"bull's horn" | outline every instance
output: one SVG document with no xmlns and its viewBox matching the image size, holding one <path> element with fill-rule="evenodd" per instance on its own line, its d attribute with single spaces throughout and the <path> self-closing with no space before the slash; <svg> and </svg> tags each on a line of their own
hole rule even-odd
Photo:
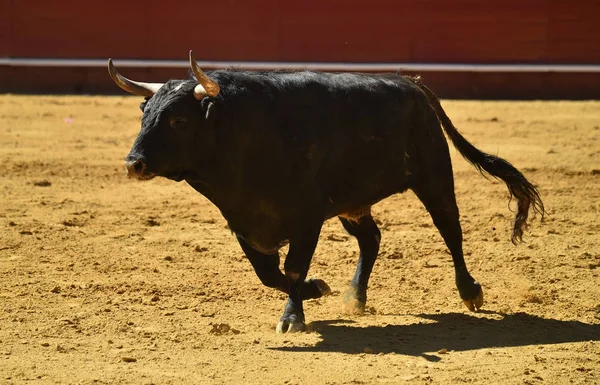
<svg viewBox="0 0 600 385">
<path fill-rule="evenodd" d="M 114 83 L 124 90 L 132 94 L 140 96 L 149 97 L 153 96 L 163 85 L 165 83 L 149 83 L 133 81 L 124 77 L 118 72 L 113 64 L 112 59 L 108 59 L 108 69 L 110 76 Z"/>
<path fill-rule="evenodd" d="M 189 53 L 190 65 L 194 75 L 199 83 L 194 90 L 194 95 L 196 99 L 200 100 L 206 96 L 214 97 L 219 94 L 220 88 L 218 84 L 207 76 L 198 66 L 191 49 Z"/>
</svg>

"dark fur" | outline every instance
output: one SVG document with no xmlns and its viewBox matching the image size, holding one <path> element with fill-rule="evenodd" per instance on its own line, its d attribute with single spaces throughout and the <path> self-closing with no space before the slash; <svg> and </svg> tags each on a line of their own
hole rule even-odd
<svg viewBox="0 0 600 385">
<path fill-rule="evenodd" d="M 543 214 L 543 206 L 537 191 L 518 170 L 502 159 L 479 151 L 460 135 L 444 112 L 437 97 L 418 80 L 391 74 L 333 74 L 309 72 L 252 72 L 223 70 L 207 72 L 221 87 L 218 97 L 197 101 L 191 94 L 195 81 L 170 81 L 142 106 L 144 112 L 141 131 L 127 160 L 144 162 L 143 177 L 162 176 L 176 180 L 184 179 L 220 209 L 262 282 L 290 294 L 281 322 L 286 325 L 304 322 L 302 299 L 320 297 L 326 290 L 322 280 L 305 281 L 323 221 L 338 215 L 348 232 L 357 238 L 361 251 L 357 270 L 346 300 L 364 308 L 369 276 L 377 255 L 380 234 L 370 214 L 370 206 L 391 195 L 411 188 L 424 203 L 450 250 L 455 264 L 458 289 L 463 300 L 480 307 L 481 287 L 468 273 L 462 254 L 462 238 L 455 199 L 452 171 L 448 147 L 438 120 L 461 154 L 477 168 L 505 181 L 511 194 L 518 198 L 519 206 L 513 233 L 513 241 L 521 238 L 530 205 Z M 282 274 L 278 267 L 278 249 L 289 241 L 290 248 Z"/>
</svg>

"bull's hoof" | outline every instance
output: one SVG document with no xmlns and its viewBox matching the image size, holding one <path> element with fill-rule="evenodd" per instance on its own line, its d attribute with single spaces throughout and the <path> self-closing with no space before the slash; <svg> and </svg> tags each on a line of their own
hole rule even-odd
<svg viewBox="0 0 600 385">
<path fill-rule="evenodd" d="M 280 320 L 276 328 L 276 333 L 278 334 L 291 333 L 302 332 L 306 330 L 306 324 L 295 317 L 291 317 L 284 319 Z"/>
<path fill-rule="evenodd" d="M 467 299 L 467 300 L 463 299 L 463 302 L 467 308 L 471 311 L 476 311 L 480 309 L 483 305 L 484 301 L 483 292 L 481 288 L 480 287 L 479 292 L 475 298 L 471 299 Z"/>
<path fill-rule="evenodd" d="M 309 282 L 312 282 L 317 288 L 321 294 L 321 296 L 324 296 L 331 295 L 332 291 L 328 284 L 324 281 L 320 279 L 310 279 Z"/>
<path fill-rule="evenodd" d="M 364 315 L 365 311 L 366 304 L 355 299 L 351 299 L 351 300 L 344 301 L 344 313 L 348 315 Z"/>
<path fill-rule="evenodd" d="M 459 271 L 456 278 L 456 282 L 457 286 L 460 296 L 464 303 L 467 308 L 472 311 L 475 311 L 481 308 L 483 304 L 483 292 L 480 283 L 475 280 L 465 269 L 464 271 Z"/>
<path fill-rule="evenodd" d="M 346 293 L 344 297 L 344 313 L 348 315 L 363 315 L 365 311 L 366 304 L 366 300 L 362 300 L 358 298 L 356 289 L 354 287 L 350 287 Z"/>
</svg>

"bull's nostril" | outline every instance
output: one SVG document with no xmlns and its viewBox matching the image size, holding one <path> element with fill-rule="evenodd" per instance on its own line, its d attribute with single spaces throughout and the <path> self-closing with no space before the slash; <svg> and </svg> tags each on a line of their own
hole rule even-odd
<svg viewBox="0 0 600 385">
<path fill-rule="evenodd" d="M 141 161 L 140 162 L 139 160 L 134 163 L 134 170 L 136 174 L 142 174 L 145 168 L 145 164 Z"/>
<path fill-rule="evenodd" d="M 126 161 L 126 165 L 127 173 L 130 177 L 139 176 L 143 175 L 146 169 L 146 167 L 145 163 L 141 160 L 135 160 L 133 161 Z"/>
</svg>

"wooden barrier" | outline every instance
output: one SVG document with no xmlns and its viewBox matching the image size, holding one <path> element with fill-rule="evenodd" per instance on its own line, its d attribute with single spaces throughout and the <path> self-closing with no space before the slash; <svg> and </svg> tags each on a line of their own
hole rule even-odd
<svg viewBox="0 0 600 385">
<path fill-rule="evenodd" d="M 352 63 L 391 62 L 407 63 L 542 64 L 600 64 L 600 2 L 593 0 L 568 1 L 562 0 L 507 0 L 499 3 L 474 0 L 380 0 L 308 1 L 262 0 L 183 1 L 171 2 L 148 0 L 85 2 L 66 0 L 49 2 L 44 0 L 0 0 L 0 58 L 31 58 L 156 59 L 179 60 L 186 58 L 189 49 L 193 49 L 200 60 L 268 61 L 283 62 L 347 62 Z M 438 73 L 424 74 L 440 88 L 442 96 L 473 97 L 600 98 L 600 75 L 592 73 L 577 74 L 533 73 L 522 74 Z M 109 85 L 105 73 L 97 68 L 44 68 L 4 65 L 0 69 L 0 92 L 119 92 Z M 146 75 L 164 74 L 186 76 L 186 71 L 140 68 L 127 70 L 129 75 L 146 80 Z"/>
</svg>

